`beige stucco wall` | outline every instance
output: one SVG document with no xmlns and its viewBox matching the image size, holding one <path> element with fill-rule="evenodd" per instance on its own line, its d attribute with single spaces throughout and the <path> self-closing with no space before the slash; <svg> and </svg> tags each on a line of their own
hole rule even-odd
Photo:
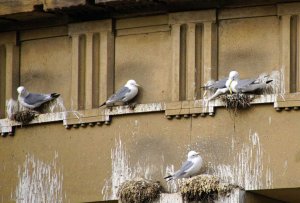
<svg viewBox="0 0 300 203">
<path fill-rule="evenodd" d="M 62 185 L 62 198 L 67 202 L 74 202 L 93 201 L 111 197 L 112 192 L 116 192 L 115 184 L 123 178 L 145 177 L 160 181 L 167 187 L 163 178 L 167 167 L 173 165 L 177 169 L 184 160 L 189 149 L 194 149 L 200 152 L 205 162 L 205 172 L 219 174 L 225 179 L 234 180 L 241 183 L 246 189 L 299 187 L 299 175 L 298 171 L 300 166 L 298 133 L 300 129 L 297 123 L 298 112 L 286 112 L 278 113 L 269 105 L 261 105 L 240 114 L 235 120 L 235 130 L 229 113 L 224 109 L 219 109 L 215 117 L 211 117 L 176 120 L 167 120 L 162 113 L 145 114 L 113 117 L 113 121 L 110 126 L 91 127 L 67 130 L 60 123 L 18 128 L 14 137 L 8 137 L 2 140 L 1 155 L 1 193 L 5 203 L 11 200 L 17 189 L 26 186 L 26 182 L 21 178 L 25 170 L 26 155 L 34 156 L 34 164 L 41 160 L 46 164 L 51 165 L 50 170 L 60 172 L 61 181 L 53 185 Z M 29 180 L 34 184 L 35 178 L 29 176 Z M 46 185 L 51 183 L 41 181 L 40 183 Z M 29 163 L 28 168 L 32 169 Z M 53 161 L 56 163 L 54 168 Z"/>
<path fill-rule="evenodd" d="M 4 202 L 12 202 L 26 198 L 33 201 L 44 193 L 52 197 L 49 201 L 78 202 L 115 199 L 118 184 L 127 179 L 143 177 L 161 181 L 166 189 L 170 189 L 163 179 L 168 170 L 177 169 L 186 158 L 187 152 L 191 149 L 199 151 L 205 162 L 204 172 L 215 174 L 227 181 L 237 183 L 247 190 L 282 188 L 295 188 L 300 186 L 300 147 L 298 118 L 299 111 L 275 111 L 273 103 L 253 105 L 250 109 L 239 112 L 235 117 L 222 107 L 215 109 L 215 116 L 195 117 L 168 120 L 163 111 L 137 114 L 112 116 L 110 125 L 65 129 L 61 121 L 20 127 L 16 127 L 15 136 L 1 139 L 0 146 L 0 196 Z M 113 28 L 111 20 L 86 22 L 48 29 L 20 31 L 20 44 L 16 45 L 20 48 L 20 84 L 35 92 L 57 92 L 61 94 L 67 111 L 76 110 L 81 104 L 87 108 L 90 115 L 99 113 L 97 109 L 92 109 L 91 100 L 100 102 L 109 93 L 121 86 L 129 79 L 135 79 L 142 87 L 137 103 L 163 102 L 178 101 L 183 92 L 186 100 L 193 100 L 196 94 L 195 81 L 204 83 L 215 76 L 224 77 L 233 68 L 239 71 L 242 78 L 257 75 L 263 72 L 289 73 L 289 55 L 282 50 L 289 50 L 290 43 L 284 43 L 291 25 L 282 19 L 289 19 L 285 15 L 281 19 L 276 7 L 265 9 L 252 8 L 254 13 L 235 16 L 241 10 L 235 9 L 229 17 L 224 15 L 217 21 L 215 10 L 188 12 L 119 20 Z M 295 94 L 291 107 L 299 105 L 299 95 Z M 93 82 L 93 70 L 99 71 L 99 81 Z M 7 75 L 12 73 L 13 66 L 6 62 Z M 35 192 L 30 186 L 44 188 L 43 192 Z M 81 47 L 79 37 L 85 35 L 86 42 Z M 7 80 L 5 90 L 13 84 L 12 80 Z M 286 73 L 281 82 L 284 83 L 290 80 Z M 195 66 L 203 71 L 195 75 Z M 180 26 L 187 24 L 187 29 L 180 31 Z M 96 53 L 99 60 L 96 64 L 93 58 Z M 95 40 L 92 36 L 99 33 L 99 39 Z M 96 98 L 92 90 L 96 88 L 98 92 Z M 93 48 L 95 43 L 99 43 L 97 51 Z M 7 55 L 16 57 L 13 51 Z M 200 24 L 201 30 L 196 29 Z M 113 71 L 114 77 L 110 78 Z M 48 191 L 54 191 L 54 195 Z"/>
<path fill-rule="evenodd" d="M 167 101 L 171 101 L 170 86 L 170 81 L 171 77 L 170 73 L 171 67 L 171 51 L 170 32 L 154 32 L 156 33 L 130 35 L 120 36 L 116 38 L 116 53 L 115 76 L 115 87 L 118 88 L 125 84 L 128 79 L 133 78 L 139 83 L 144 83 L 138 101 L 143 103 Z"/>
<path fill-rule="evenodd" d="M 234 69 L 240 72 L 243 77 L 253 77 L 263 72 L 269 73 L 274 70 L 280 70 L 281 68 L 279 64 L 279 19 L 275 16 L 270 16 L 266 17 L 257 17 L 245 19 L 229 19 L 220 21 L 219 30 L 219 47 L 218 51 L 219 55 L 219 77 L 226 77 L 230 70 Z"/>
<path fill-rule="evenodd" d="M 20 69 L 21 75 L 20 80 L 20 84 L 26 87 L 29 91 L 36 92 L 59 92 L 62 96 L 66 108 L 70 109 L 71 105 L 70 95 L 71 81 L 71 39 L 67 36 L 60 36 L 56 37 L 51 37 L 39 39 L 32 39 L 21 42 L 21 50 Z"/>
</svg>

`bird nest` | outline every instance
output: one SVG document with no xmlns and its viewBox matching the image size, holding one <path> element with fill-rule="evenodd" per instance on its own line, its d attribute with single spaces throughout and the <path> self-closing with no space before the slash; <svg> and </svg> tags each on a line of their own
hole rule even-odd
<svg viewBox="0 0 300 203">
<path fill-rule="evenodd" d="M 228 94 L 224 95 L 220 95 L 221 101 L 225 103 L 225 107 L 228 109 L 238 110 L 239 109 L 245 109 L 250 107 L 252 102 L 254 98 L 252 95 L 246 94 Z"/>
<path fill-rule="evenodd" d="M 154 201 L 158 197 L 161 192 L 162 188 L 159 182 L 155 182 L 147 180 L 142 179 L 140 180 L 135 180 L 125 181 L 119 188 L 117 195 L 119 199 L 120 199 L 122 203 L 149 203 Z"/>
<path fill-rule="evenodd" d="M 35 111 L 29 110 L 22 110 L 24 111 L 19 111 L 13 114 L 12 119 L 13 120 L 17 121 L 23 124 L 28 124 L 30 122 L 37 116 Z"/>
<path fill-rule="evenodd" d="M 179 187 L 180 187 L 180 191 L 184 199 L 189 202 L 192 201 L 200 201 L 213 202 L 218 199 L 218 196 L 228 196 L 232 190 L 232 189 L 237 187 L 233 185 L 226 183 L 221 183 L 218 177 L 211 175 L 206 174 L 202 174 L 188 179 L 184 179 L 180 182 Z"/>
</svg>

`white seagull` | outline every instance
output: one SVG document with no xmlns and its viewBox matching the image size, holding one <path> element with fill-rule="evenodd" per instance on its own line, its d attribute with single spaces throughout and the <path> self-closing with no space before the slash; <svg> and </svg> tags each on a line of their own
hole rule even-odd
<svg viewBox="0 0 300 203">
<path fill-rule="evenodd" d="M 128 80 L 126 84 L 116 92 L 116 93 L 109 97 L 110 98 L 98 107 L 100 107 L 105 105 L 110 106 L 115 105 L 113 104 L 121 102 L 123 103 L 127 103 L 135 97 L 138 93 L 138 88 L 140 85 L 135 82 L 137 81 L 133 80 Z"/>
<path fill-rule="evenodd" d="M 222 79 L 218 81 L 217 81 L 213 84 L 205 87 L 205 88 L 210 89 L 217 89 L 213 96 L 212 96 L 207 100 L 211 100 L 222 94 L 224 94 L 228 92 L 230 92 L 230 94 L 235 93 L 251 93 L 264 89 L 268 83 L 272 82 L 272 80 L 267 80 L 263 81 L 258 79 L 259 78 L 250 79 L 246 79 L 240 80 L 239 77 L 239 73 L 236 71 L 231 71 L 228 78 Z"/>
<path fill-rule="evenodd" d="M 23 106 L 30 109 L 34 109 L 38 107 L 47 102 L 57 98 L 61 95 L 56 93 L 46 94 L 40 94 L 32 93 L 28 92 L 24 86 L 21 86 L 17 88 L 17 92 L 19 93 L 18 98 L 18 100 L 22 106 Z"/>
<path fill-rule="evenodd" d="M 166 181 L 178 179 L 182 178 L 186 178 L 194 176 L 198 174 L 202 166 L 203 162 L 202 158 L 198 153 L 194 151 L 190 151 L 188 154 L 188 158 L 186 162 L 184 162 L 180 169 L 173 174 L 163 178 L 167 180 Z"/>
</svg>

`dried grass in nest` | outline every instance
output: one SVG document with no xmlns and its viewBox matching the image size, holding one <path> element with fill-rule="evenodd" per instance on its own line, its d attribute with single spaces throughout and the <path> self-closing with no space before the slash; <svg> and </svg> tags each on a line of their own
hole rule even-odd
<svg viewBox="0 0 300 203">
<path fill-rule="evenodd" d="M 179 185 L 181 194 L 186 201 L 204 201 L 213 202 L 217 199 L 219 195 L 224 196 L 228 196 L 233 188 L 237 187 L 236 186 L 226 183 L 221 183 L 218 177 L 211 175 L 206 174 L 202 174 L 188 179 L 183 179 L 183 181 L 181 181 Z"/>
<path fill-rule="evenodd" d="M 225 103 L 225 107 L 228 109 L 238 110 L 239 109 L 245 109 L 250 107 L 251 105 L 251 100 L 252 102 L 254 98 L 252 95 L 246 94 L 241 94 L 237 93 L 239 94 L 231 94 L 221 95 L 220 97 L 222 101 L 223 102 Z"/>
<path fill-rule="evenodd" d="M 37 116 L 35 111 L 29 110 L 25 110 L 23 111 L 19 111 L 13 114 L 12 119 L 13 120 L 17 121 L 23 124 L 28 124 L 30 122 Z"/>
<path fill-rule="evenodd" d="M 142 179 L 140 180 L 132 180 L 124 182 L 119 188 L 117 195 L 119 199 L 120 199 L 122 203 L 149 203 L 154 201 L 158 197 L 161 192 L 162 188 L 159 182 L 155 182 L 147 180 Z"/>
</svg>

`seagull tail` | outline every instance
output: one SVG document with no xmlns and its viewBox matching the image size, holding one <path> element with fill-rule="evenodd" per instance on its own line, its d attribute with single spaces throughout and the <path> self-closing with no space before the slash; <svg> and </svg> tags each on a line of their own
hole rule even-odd
<svg viewBox="0 0 300 203">
<path fill-rule="evenodd" d="M 53 98 L 57 98 L 61 95 L 57 93 L 52 93 L 51 96 L 51 98 L 55 99 Z"/>
<path fill-rule="evenodd" d="M 105 101 L 104 103 L 103 103 L 98 107 L 101 107 L 107 104 L 106 103 Z"/>
</svg>

